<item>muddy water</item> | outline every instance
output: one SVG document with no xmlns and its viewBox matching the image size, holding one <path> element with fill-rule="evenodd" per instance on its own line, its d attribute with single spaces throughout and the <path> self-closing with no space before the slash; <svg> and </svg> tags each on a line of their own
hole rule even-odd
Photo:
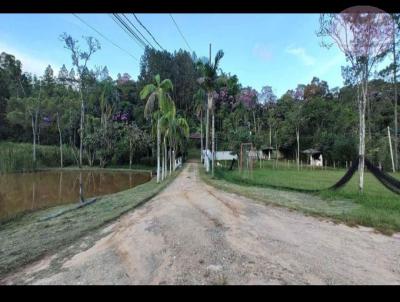
<svg viewBox="0 0 400 302">
<path fill-rule="evenodd" d="M 0 220 L 6 219 L 13 216 L 18 213 L 47 207 L 79 201 L 79 171 L 63 171 L 50 171 L 31 173 L 22 173 L 0 174 Z M 150 173 L 144 173 L 117 171 L 83 171 L 82 176 L 84 187 L 84 197 L 87 198 L 113 193 L 137 186 L 150 180 Z"/>
</svg>

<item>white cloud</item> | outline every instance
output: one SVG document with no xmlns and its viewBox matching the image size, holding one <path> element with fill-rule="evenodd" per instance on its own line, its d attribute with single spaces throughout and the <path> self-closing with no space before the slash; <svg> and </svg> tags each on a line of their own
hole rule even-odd
<svg viewBox="0 0 400 302">
<path fill-rule="evenodd" d="M 14 47 L 4 43 L 5 42 L 0 42 L 0 52 L 5 52 L 14 55 L 17 60 L 21 61 L 22 67 L 23 72 L 27 72 L 35 74 L 39 76 L 43 75 L 45 68 L 49 65 L 51 65 L 56 75 L 61 65 L 50 61 L 49 59 L 43 59 L 22 51 Z"/>
<path fill-rule="evenodd" d="M 290 46 L 286 48 L 285 52 L 293 55 L 300 59 L 303 63 L 303 64 L 307 66 L 311 66 L 315 64 L 315 58 L 308 54 L 307 54 L 305 49 L 301 47 L 296 47 Z"/>
</svg>

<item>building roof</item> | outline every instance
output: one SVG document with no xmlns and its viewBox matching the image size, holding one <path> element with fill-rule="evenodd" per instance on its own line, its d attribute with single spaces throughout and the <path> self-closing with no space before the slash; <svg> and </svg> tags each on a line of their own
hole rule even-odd
<svg viewBox="0 0 400 302">
<path fill-rule="evenodd" d="M 321 151 L 311 148 L 309 149 L 303 150 L 302 153 L 309 154 L 313 154 L 311 155 L 322 153 Z"/>
<path fill-rule="evenodd" d="M 191 133 L 189 137 L 191 139 L 201 139 L 201 134 L 197 132 L 193 133 Z"/>
</svg>

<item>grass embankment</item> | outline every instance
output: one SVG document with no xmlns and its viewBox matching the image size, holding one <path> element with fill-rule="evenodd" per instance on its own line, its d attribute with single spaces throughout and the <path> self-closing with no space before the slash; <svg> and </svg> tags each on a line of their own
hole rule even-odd
<svg viewBox="0 0 400 302">
<path fill-rule="evenodd" d="M 142 204 L 150 199 L 171 183 L 182 169 L 176 171 L 161 184 L 157 184 L 155 178 L 146 183 L 130 189 L 113 194 L 103 196 L 95 203 L 82 208 L 67 212 L 60 216 L 44 221 L 42 219 L 76 206 L 76 204 L 64 206 L 60 206 L 27 214 L 13 220 L 0 225 L 0 276 L 18 268 L 60 248 L 72 243 L 83 236 L 114 220 L 126 212 Z"/>
<path fill-rule="evenodd" d="M 391 233 L 400 231 L 400 196 L 388 190 L 370 173 L 365 173 L 365 189 L 363 194 L 358 193 L 358 174 L 356 173 L 346 186 L 336 191 L 326 190 L 311 194 L 295 192 L 299 189 L 322 189 L 330 187 L 344 175 L 346 169 L 330 169 L 326 170 L 318 169 L 305 169 L 298 171 L 294 168 L 284 168 L 274 169 L 269 162 L 265 168 L 254 168 L 252 178 L 248 175 L 241 175 L 237 169 L 232 171 L 221 168 L 216 170 L 215 179 L 202 176 L 206 181 L 223 189 L 267 202 L 299 210 L 308 213 L 333 218 L 351 225 L 360 225 L 372 227 L 384 233 Z M 287 187 L 291 189 L 280 189 L 276 187 Z M 398 178 L 399 174 L 393 175 Z"/>
</svg>

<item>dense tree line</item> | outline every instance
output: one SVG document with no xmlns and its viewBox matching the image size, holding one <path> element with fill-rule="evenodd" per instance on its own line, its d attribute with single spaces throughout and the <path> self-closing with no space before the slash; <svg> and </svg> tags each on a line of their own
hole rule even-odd
<svg viewBox="0 0 400 302">
<path fill-rule="evenodd" d="M 64 144 L 73 147 L 78 161 L 79 154 L 81 97 L 77 79 L 81 77 L 85 102 L 85 125 L 83 138 L 84 160 L 86 164 L 105 166 L 110 163 L 147 162 L 155 164 L 157 152 L 156 135 L 157 129 L 155 119 L 144 114 L 146 103 L 140 96 L 140 92 L 158 76 L 162 79 L 169 79 L 174 86 L 169 94 L 174 103 L 176 115 L 186 119 L 191 132 L 200 132 L 204 138 L 209 134 L 208 149 L 214 141 L 216 150 L 232 150 L 237 153 L 241 142 L 253 142 L 256 147 L 269 146 L 279 149 L 286 158 L 297 159 L 301 150 L 312 148 L 320 149 L 328 163 L 351 161 L 357 154 L 358 117 L 357 100 L 358 87 L 352 78 L 352 68 L 343 68 L 344 87 L 331 89 L 327 82 L 315 77 L 307 84 L 300 84 L 279 97 L 275 96 L 271 86 L 266 85 L 259 92 L 252 87 L 243 87 L 236 75 L 216 68 L 212 86 L 208 88 L 198 80 L 207 77 L 204 67 L 210 61 L 182 50 L 172 53 L 146 48 L 141 59 L 140 73 L 135 81 L 128 73 L 118 74 L 116 79 L 111 79 L 107 67 L 99 67 L 78 71 L 76 67 L 68 68 L 64 65 L 57 73 L 49 65 L 41 77 L 22 72 L 20 61 L 11 54 L 2 53 L 0 57 L 0 139 L 21 142 L 33 142 L 33 137 L 37 144 L 59 145 Z M 386 168 L 390 167 L 390 155 L 388 147 L 387 127 L 394 127 L 395 90 L 390 72 L 395 68 L 392 64 L 382 72 L 369 80 L 366 113 L 366 156 L 376 163 L 381 162 Z M 215 140 L 212 139 L 212 127 L 206 127 L 207 108 L 210 96 L 212 100 L 212 113 L 215 117 Z"/>
</svg>

